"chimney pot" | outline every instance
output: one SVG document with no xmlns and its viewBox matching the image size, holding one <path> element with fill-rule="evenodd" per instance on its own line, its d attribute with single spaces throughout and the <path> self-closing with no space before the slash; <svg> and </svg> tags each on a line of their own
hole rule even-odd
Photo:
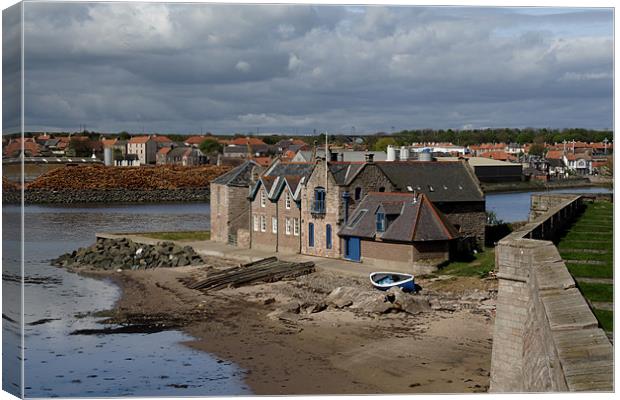
<svg viewBox="0 0 620 400">
<path fill-rule="evenodd" d="M 366 153 L 365 156 L 365 160 L 367 163 L 371 163 L 374 162 L 374 154 L 372 153 Z"/>
</svg>

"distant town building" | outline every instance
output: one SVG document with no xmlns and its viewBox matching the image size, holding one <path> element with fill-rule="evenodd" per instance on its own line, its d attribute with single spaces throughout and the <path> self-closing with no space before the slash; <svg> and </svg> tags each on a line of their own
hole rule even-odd
<svg viewBox="0 0 620 400">
<path fill-rule="evenodd" d="M 133 137 L 128 141 L 127 146 L 127 155 L 136 155 L 138 159 L 139 165 L 155 164 L 156 162 L 157 143 L 152 136 L 137 136 Z"/>
</svg>

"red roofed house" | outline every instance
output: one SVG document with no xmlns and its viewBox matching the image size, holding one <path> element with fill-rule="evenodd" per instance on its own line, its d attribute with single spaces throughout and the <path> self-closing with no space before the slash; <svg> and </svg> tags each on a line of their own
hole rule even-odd
<svg viewBox="0 0 620 400">
<path fill-rule="evenodd" d="M 21 138 L 16 138 L 10 140 L 4 148 L 3 155 L 9 157 L 19 157 L 23 150 L 24 156 L 29 157 L 36 156 L 40 155 L 40 147 L 33 138 L 23 138 L 23 142 Z"/>
<path fill-rule="evenodd" d="M 160 149 L 159 149 L 156 154 L 156 164 L 159 165 L 165 165 L 167 162 L 167 154 L 173 149 L 170 147 L 164 147 Z"/>
<path fill-rule="evenodd" d="M 239 137 L 234 139 L 230 142 L 230 144 L 239 146 L 246 145 L 254 146 L 259 145 L 266 145 L 266 143 L 260 139 L 252 137 L 247 137 L 243 138 Z"/>
<path fill-rule="evenodd" d="M 500 161 L 511 161 L 516 160 L 516 157 L 504 151 L 491 151 L 489 152 L 484 152 L 479 154 L 478 156 L 481 157 L 488 158 Z"/>
<path fill-rule="evenodd" d="M 127 144 L 127 154 L 132 154 L 137 156 L 139 161 L 140 165 L 155 164 L 156 162 L 157 143 L 152 136 L 135 136 L 131 138 Z"/>
</svg>

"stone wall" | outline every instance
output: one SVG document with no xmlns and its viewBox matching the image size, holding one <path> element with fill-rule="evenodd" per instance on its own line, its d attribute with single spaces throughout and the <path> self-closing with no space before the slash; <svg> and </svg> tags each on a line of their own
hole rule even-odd
<svg viewBox="0 0 620 400">
<path fill-rule="evenodd" d="M 239 187 L 216 184 L 212 184 L 211 203 L 211 240 L 222 243 L 228 243 L 230 238 L 235 239 L 239 229 L 249 229 L 249 200 L 247 199 L 248 191 L 248 187 Z"/>
<path fill-rule="evenodd" d="M 466 203 L 462 202 L 454 203 L 443 203 L 439 202 L 434 204 L 447 218 L 454 226 L 458 228 L 460 236 L 466 240 L 471 240 L 473 245 L 482 248 L 484 247 L 486 220 L 485 201 L 481 202 L 472 202 Z"/>
<path fill-rule="evenodd" d="M 187 188 L 185 189 L 163 190 L 154 189 L 150 190 L 108 189 L 73 190 L 26 189 L 24 192 L 24 200 L 26 204 L 68 204 L 91 203 L 146 203 L 169 202 L 209 202 L 210 192 L 208 188 Z M 21 201 L 21 191 L 3 191 L 3 202 L 6 204 L 19 204 Z"/>
<path fill-rule="evenodd" d="M 553 199 L 538 199 L 536 203 L 547 208 L 547 212 L 505 238 L 496 246 L 496 266 L 499 283 L 492 356 L 490 392 L 602 391 L 613 391 L 613 348 L 582 295 L 577 288 L 556 247 L 550 241 L 537 239 L 554 238 L 562 227 L 578 214 L 582 200 L 580 196 L 570 196 L 559 202 Z"/>
<path fill-rule="evenodd" d="M 251 204 L 251 248 L 267 251 L 275 252 L 277 245 L 277 234 L 272 231 L 272 218 L 277 218 L 277 203 L 270 200 L 264 186 L 261 186 Z M 264 198 L 264 207 L 261 203 L 261 198 Z M 263 219 L 265 226 L 263 231 L 262 223 Z"/>
</svg>

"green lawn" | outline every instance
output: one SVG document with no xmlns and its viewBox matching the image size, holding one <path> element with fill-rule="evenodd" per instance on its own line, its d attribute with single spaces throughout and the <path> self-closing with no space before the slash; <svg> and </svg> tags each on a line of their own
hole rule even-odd
<svg viewBox="0 0 620 400">
<path fill-rule="evenodd" d="M 609 284 L 591 283 L 585 283 L 581 282 L 583 283 L 578 283 L 578 287 L 584 296 L 591 301 L 596 302 L 613 302 L 613 285 Z"/>
<path fill-rule="evenodd" d="M 165 240 L 184 241 L 191 241 L 210 240 L 210 231 L 180 231 L 178 232 L 157 232 L 143 233 L 139 235 L 142 236 L 155 239 Z"/>
<path fill-rule="evenodd" d="M 440 269 L 439 273 L 447 275 L 464 276 L 476 276 L 483 277 L 495 268 L 495 255 L 494 248 L 486 248 L 484 251 L 474 255 L 471 260 L 463 261 L 452 261 Z"/>
<path fill-rule="evenodd" d="M 602 327 L 604 331 L 613 331 L 613 311 L 605 310 L 593 309 L 595 315 Z"/>
<path fill-rule="evenodd" d="M 613 278 L 613 203 L 601 201 L 587 204 L 585 211 L 571 227 L 567 233 L 560 241 L 557 246 L 564 260 L 577 260 L 577 262 L 567 263 L 567 267 L 574 278 Z M 578 287 L 585 298 L 592 302 L 606 302 L 613 303 L 613 284 L 577 282 Z M 593 312 L 604 330 L 613 332 L 613 311 L 594 309 Z M 601 261 L 605 264 L 589 264 L 582 262 L 588 260 Z M 588 253 L 581 250 L 603 250 L 607 253 Z"/>
<path fill-rule="evenodd" d="M 567 263 L 567 267 L 570 273 L 575 277 L 581 277 L 604 278 L 613 278 L 613 264 L 611 263 L 606 264 L 602 265 L 582 264 L 572 263 Z"/>
<path fill-rule="evenodd" d="M 566 240 L 562 240 L 558 246 L 559 251 L 565 251 L 575 249 L 583 249 L 604 250 L 613 251 L 613 243 L 611 240 L 598 242 L 599 241 L 588 241 Z"/>
<path fill-rule="evenodd" d="M 560 254 L 564 260 L 579 260 L 592 261 L 613 262 L 613 254 L 609 253 L 601 254 L 580 252 L 574 249 L 571 251 L 564 251 L 560 250 Z"/>
</svg>

